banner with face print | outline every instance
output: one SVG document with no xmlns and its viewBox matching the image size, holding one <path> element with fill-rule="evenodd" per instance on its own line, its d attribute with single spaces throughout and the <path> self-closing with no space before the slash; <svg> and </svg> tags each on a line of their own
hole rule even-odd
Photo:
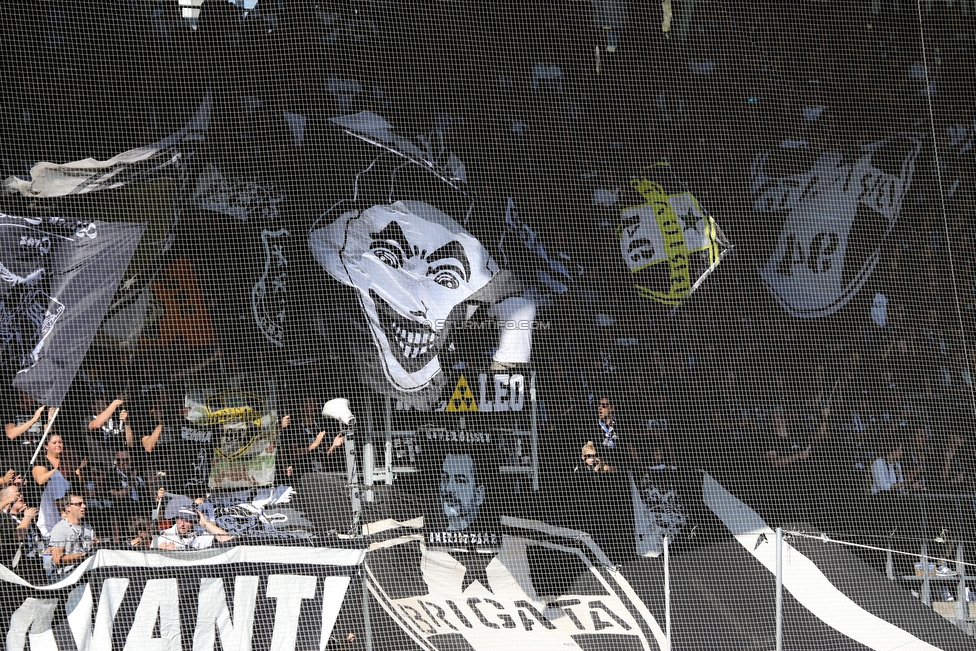
<svg viewBox="0 0 976 651">
<path fill-rule="evenodd" d="M 367 381 L 377 390 L 426 411 L 439 399 L 445 383 L 443 357 L 452 351 L 452 328 L 469 320 L 482 305 L 497 310 L 522 299 L 516 295 L 521 285 L 511 273 L 501 270 L 486 246 L 462 224 L 480 209 L 471 198 L 434 174 L 396 156 L 381 152 L 366 170 L 356 176 L 349 199 L 332 208 L 309 233 L 309 244 L 316 261 L 337 281 L 354 289 L 374 349 L 364 354 L 379 363 L 368 362 Z M 507 346 L 523 357 L 513 361 L 528 362 L 530 344 L 520 341 Z M 524 330 L 525 339 L 531 336 L 531 325 Z M 499 326 L 500 337 L 505 341 L 505 334 Z"/>
<path fill-rule="evenodd" d="M 501 538 L 498 521 L 499 496 L 506 491 L 498 485 L 497 461 L 494 447 L 491 443 L 452 444 L 429 442 L 424 449 L 430 456 L 424 463 L 413 491 L 421 497 L 420 501 L 424 504 L 424 537 L 429 546 L 451 546 L 471 549 L 497 547 Z M 482 439 L 492 439 L 489 432 Z"/>
<path fill-rule="evenodd" d="M 675 175 L 668 163 L 660 162 L 647 167 L 630 180 L 630 190 L 622 192 L 596 191 L 593 203 L 615 207 L 619 212 L 618 221 L 614 221 L 621 256 L 636 293 L 643 298 L 670 306 L 678 306 L 714 271 L 731 246 L 716 222 L 705 210 L 694 195 Z"/>
<path fill-rule="evenodd" d="M 190 473 L 193 482 L 201 481 L 200 475 L 209 473 L 208 487 L 213 488 L 246 488 L 269 485 L 274 481 L 278 427 L 279 423 L 275 405 L 275 396 L 268 386 L 257 380 L 227 378 L 221 382 L 199 376 L 191 382 L 184 399 L 180 436 L 187 451 L 204 452 L 200 467 Z M 209 454 L 210 466 L 206 467 Z"/>
<path fill-rule="evenodd" d="M 915 162 L 922 147 L 921 139 L 909 133 L 865 145 L 852 157 L 837 151 L 814 152 L 805 140 L 783 140 L 777 150 L 762 152 L 755 157 L 751 173 L 753 210 L 775 221 L 766 227 L 779 234 L 772 251 L 757 261 L 758 270 L 771 294 L 793 317 L 824 317 L 844 306 L 861 288 L 870 276 L 879 260 L 883 243 L 896 224 L 903 200 L 911 185 Z"/>
<path fill-rule="evenodd" d="M 641 556 L 656 557 L 663 553 L 664 536 L 668 536 L 672 542 L 681 532 L 687 523 L 687 517 L 682 506 L 678 488 L 668 475 L 669 470 L 647 470 L 636 480 L 632 474 L 628 476 L 634 511 L 635 543 L 637 554 Z"/>
<path fill-rule="evenodd" d="M 332 275 L 356 288 L 388 380 L 399 390 L 409 392 L 424 388 L 441 369 L 437 356 L 444 343 L 443 336 L 454 309 L 486 285 L 497 272 L 498 267 L 481 244 L 449 216 L 436 207 L 421 201 L 397 201 L 390 205 L 378 205 L 365 210 L 344 213 L 330 226 L 312 234 L 310 241 L 318 259 Z"/>
</svg>

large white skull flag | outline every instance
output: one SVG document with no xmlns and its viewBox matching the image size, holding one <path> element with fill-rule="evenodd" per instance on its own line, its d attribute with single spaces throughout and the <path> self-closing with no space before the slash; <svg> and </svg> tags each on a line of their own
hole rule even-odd
<svg viewBox="0 0 976 651">
<path fill-rule="evenodd" d="M 427 411 L 440 400 L 445 381 L 445 355 L 453 355 L 455 339 L 461 325 L 479 330 L 497 330 L 496 347 L 483 358 L 506 367 L 529 362 L 536 303 L 522 292 L 526 288 L 512 270 L 501 268 L 487 247 L 496 248 L 500 218 L 490 214 L 464 188 L 464 166 L 446 150 L 434 148 L 431 141 L 420 138 L 423 149 L 393 133 L 389 124 L 377 115 L 365 113 L 331 120 L 343 130 L 331 155 L 350 162 L 346 168 L 337 160 L 337 169 L 350 180 L 347 188 L 309 230 L 309 246 L 316 261 L 338 282 L 354 289 L 373 350 L 355 360 L 358 371 L 374 389 Z"/>
<path fill-rule="evenodd" d="M 485 285 L 498 271 L 498 267 L 481 243 L 449 216 L 430 204 L 420 201 L 397 201 L 388 205 L 379 205 L 343 213 L 334 222 L 310 234 L 310 245 L 316 258 L 332 276 L 358 290 L 358 297 L 389 382 L 400 391 L 410 392 L 425 388 L 441 369 L 438 358 L 452 311 Z"/>
</svg>

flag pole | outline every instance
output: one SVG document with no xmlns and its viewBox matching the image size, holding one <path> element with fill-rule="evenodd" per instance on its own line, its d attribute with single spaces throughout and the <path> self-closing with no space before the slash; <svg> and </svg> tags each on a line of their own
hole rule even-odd
<svg viewBox="0 0 976 651">
<path fill-rule="evenodd" d="M 28 465 L 28 472 L 29 474 L 34 465 L 34 463 L 38 456 L 42 447 L 44 444 L 50 432 L 54 422 L 61 408 L 57 406 L 48 421 L 43 435 Z"/>
</svg>

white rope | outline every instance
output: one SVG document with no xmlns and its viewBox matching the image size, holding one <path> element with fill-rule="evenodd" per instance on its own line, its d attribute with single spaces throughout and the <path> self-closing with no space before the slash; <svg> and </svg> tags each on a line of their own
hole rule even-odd
<svg viewBox="0 0 976 651">
<path fill-rule="evenodd" d="M 920 557 L 921 554 L 913 552 L 907 552 L 874 546 L 833 539 L 823 533 L 816 535 L 790 530 L 784 530 L 784 533 L 810 539 L 817 540 L 823 543 L 833 543 L 847 546 L 896 554 L 913 557 Z M 976 563 L 961 562 L 954 559 L 949 559 L 925 554 L 926 560 L 941 561 L 945 563 L 960 563 L 965 566 L 976 567 Z"/>
</svg>

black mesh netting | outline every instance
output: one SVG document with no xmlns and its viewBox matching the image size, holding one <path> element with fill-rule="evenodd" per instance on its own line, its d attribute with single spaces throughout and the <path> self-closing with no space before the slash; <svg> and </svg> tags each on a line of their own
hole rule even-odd
<svg viewBox="0 0 976 651">
<path fill-rule="evenodd" d="M 4 70 L 0 100 L 0 443 L 0 631 L 8 650 L 363 650 L 972 649 L 976 617 L 976 470 L 973 393 L 976 206 L 976 3 L 970 0 L 734 2 L 723 0 L 524 2 L 341 0 L 50 0 L 0 8 Z"/>
</svg>

